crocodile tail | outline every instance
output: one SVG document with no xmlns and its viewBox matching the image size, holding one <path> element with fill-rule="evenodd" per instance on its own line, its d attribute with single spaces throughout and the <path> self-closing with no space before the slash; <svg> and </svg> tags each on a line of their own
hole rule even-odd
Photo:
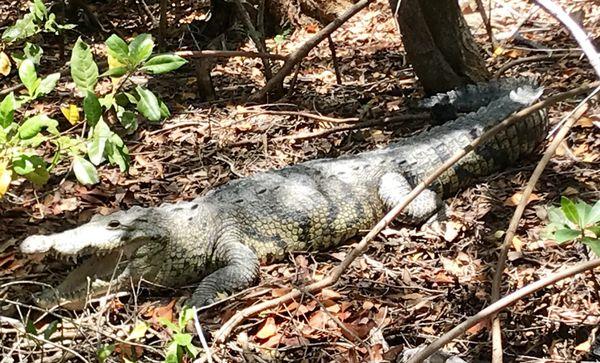
<svg viewBox="0 0 600 363">
<path fill-rule="evenodd" d="M 474 112 L 483 107 L 485 107 L 495 100 L 507 96 L 510 92 L 524 87 L 537 88 L 537 84 L 534 80 L 527 78 L 505 78 L 482 83 L 468 85 L 445 93 L 440 93 L 425 99 L 420 104 L 420 108 L 429 109 L 435 119 L 443 121 L 454 119 L 458 116 L 458 113 L 467 113 Z"/>
</svg>

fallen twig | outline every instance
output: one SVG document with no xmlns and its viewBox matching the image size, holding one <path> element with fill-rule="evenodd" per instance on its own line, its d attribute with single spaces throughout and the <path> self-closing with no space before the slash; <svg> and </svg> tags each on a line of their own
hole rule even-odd
<svg viewBox="0 0 600 363">
<path fill-rule="evenodd" d="M 330 128 L 322 129 L 312 132 L 276 137 L 269 140 L 273 142 L 295 140 L 302 140 L 326 136 L 334 133 L 346 131 L 362 129 L 376 126 L 389 125 L 401 122 L 417 120 L 423 120 L 431 118 L 430 113 L 419 113 L 421 114 L 405 115 L 401 115 L 372 120 L 369 120 L 348 125 L 344 125 Z M 233 146 L 239 146 L 253 144 L 263 142 L 263 138 L 257 138 L 255 139 L 243 140 L 233 144 Z M 275 112 L 283 112 L 281 111 L 272 111 Z"/>
<path fill-rule="evenodd" d="M 540 62 L 547 61 L 560 60 L 570 58 L 581 58 L 583 54 L 580 52 L 576 52 L 572 53 L 568 53 L 548 54 L 537 55 L 515 59 L 506 63 L 499 68 L 494 75 L 494 78 L 498 79 L 501 76 L 509 69 L 517 65 L 525 63 L 534 62 Z"/>
<path fill-rule="evenodd" d="M 199 51 L 178 51 L 173 53 L 183 58 L 230 58 L 234 57 L 261 58 L 279 60 L 285 61 L 289 59 L 289 57 L 285 55 L 269 53 L 254 52 L 248 51 L 229 51 L 219 50 L 221 51 L 213 50 L 203 50 Z"/>
<path fill-rule="evenodd" d="M 269 80 L 265 86 L 251 97 L 251 100 L 256 101 L 260 101 L 264 99 L 268 92 L 278 85 L 282 83 L 285 77 L 293 71 L 294 66 L 298 64 L 312 49 L 331 34 L 353 16 L 370 4 L 374 0 L 361 0 L 348 9 L 342 14 L 331 22 L 320 31 L 307 41 L 294 52 L 285 63 L 278 73 L 274 77 Z"/>
<path fill-rule="evenodd" d="M 464 156 L 508 126 L 529 115 L 557 102 L 588 91 L 596 87 L 600 86 L 600 82 L 596 82 L 548 98 L 524 109 L 516 113 L 487 131 L 455 154 L 421 182 L 406 196 L 404 200 L 385 215 L 357 245 L 354 249 L 349 252 L 344 260 L 332 270 L 330 274 L 321 280 L 306 286 L 303 290 L 295 289 L 286 294 L 274 299 L 262 302 L 239 311 L 230 318 L 215 334 L 215 343 L 223 342 L 231 333 L 233 329 L 245 319 L 267 309 L 274 307 L 300 297 L 306 291 L 313 293 L 336 283 L 343 273 L 358 256 L 362 254 L 371 240 L 384 228 L 417 196 L 430 184 L 438 178 L 443 172 L 451 167 Z"/>
<path fill-rule="evenodd" d="M 249 114 L 254 115 L 272 115 L 291 116 L 295 116 L 308 118 L 313 119 L 320 121 L 334 123 L 355 123 L 360 121 L 360 118 L 356 117 L 348 118 L 337 118 L 319 115 L 301 111 L 289 111 L 281 110 L 283 111 L 271 110 L 262 110 L 259 109 L 255 110 L 248 110 L 240 112 L 241 113 Z"/>
</svg>

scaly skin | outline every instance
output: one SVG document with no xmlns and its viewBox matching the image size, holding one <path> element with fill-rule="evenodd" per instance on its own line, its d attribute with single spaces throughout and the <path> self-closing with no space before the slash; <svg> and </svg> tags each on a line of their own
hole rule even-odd
<svg viewBox="0 0 600 363">
<path fill-rule="evenodd" d="M 429 101 L 428 107 L 440 105 L 462 111 L 468 108 L 479 110 L 382 149 L 333 159 L 320 159 L 258 174 L 230 182 L 195 200 L 149 208 L 136 207 L 106 216 L 96 216 L 88 223 L 76 228 L 48 236 L 34 235 L 22 242 L 21 250 L 26 253 L 42 253 L 53 252 L 68 256 L 95 255 L 75 269 L 56 289 L 45 289 L 37 299 L 39 305 L 47 307 L 59 304 L 72 309 L 83 308 L 87 297 L 121 289 L 142 278 L 159 285 L 178 286 L 200 282 L 187 304 L 201 306 L 213 301 L 218 293 L 239 290 L 252 285 L 259 275 L 259 264 L 280 260 L 292 251 L 323 250 L 342 242 L 373 226 L 389 208 L 401 201 L 415 185 L 456 152 L 498 122 L 533 102 L 540 96 L 542 90 L 531 86 L 524 80 L 507 80 L 436 96 Z M 509 165 L 522 156 L 531 152 L 543 139 L 547 131 L 546 113 L 538 113 L 508 128 L 443 174 L 433 185 L 410 204 L 405 217 L 412 220 L 422 221 L 439 209 L 441 197 L 448 196 L 482 176 L 488 175 Z M 102 253 L 110 253 L 104 257 L 94 256 Z"/>
</svg>

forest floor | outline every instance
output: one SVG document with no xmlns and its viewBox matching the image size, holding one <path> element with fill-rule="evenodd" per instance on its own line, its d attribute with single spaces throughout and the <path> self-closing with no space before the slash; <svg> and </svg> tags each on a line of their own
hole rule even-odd
<svg viewBox="0 0 600 363">
<path fill-rule="evenodd" d="M 385 0 L 378 0 L 334 33 L 343 84 L 337 85 L 327 42 L 318 45 L 303 62 L 295 87 L 284 99 L 269 104 L 247 105 L 239 102 L 265 84 L 259 59 L 232 58 L 217 65 L 212 73 L 219 100 L 203 103 L 196 93 L 192 66 L 150 80 L 152 89 L 170 106 L 173 116 L 160 125 L 143 123 L 137 132 L 123 137 L 133 157 L 128 175 L 108 165 L 100 168 L 100 183 L 89 188 L 78 184 L 67 166 L 59 166 L 46 186 L 34 189 L 29 182 L 14 182 L 11 191 L 0 202 L 0 348 L 1 362 L 18 361 L 96 361 L 98 352 L 114 349 L 107 361 L 160 361 L 170 334 L 158 318 L 176 318 L 180 308 L 179 296 L 189 294 L 191 289 L 157 290 L 143 284 L 138 290 L 77 312 L 58 309 L 44 316 L 32 306 L 32 293 L 39 291 L 38 282 L 56 284 L 71 267 L 60 261 L 30 261 L 16 249 L 26 235 L 56 232 L 87 221 L 93 214 L 191 199 L 232 179 L 299 162 L 377 148 L 429 126 L 426 122 L 408 123 L 336 132 L 335 128 L 349 124 L 318 121 L 298 115 L 272 115 L 269 110 L 303 111 L 337 118 L 358 117 L 369 119 L 410 112 L 410 106 L 424 95 L 404 56 L 402 42 Z M 513 168 L 489 177 L 447 201 L 451 208 L 450 219 L 436 228 L 423 229 L 397 224 L 385 229 L 334 287 L 246 320 L 226 344 L 213 346 L 213 358 L 218 361 L 391 361 L 403 350 L 431 341 L 489 304 L 493 268 L 516 201 L 539 158 L 537 154 Z M 502 290 L 504 294 L 588 257 L 584 249 L 574 245 L 559 245 L 541 237 L 548 205 L 556 205 L 562 194 L 592 202 L 600 199 L 600 108 L 596 105 L 578 122 L 545 171 L 524 214 L 511 249 Z M 600 360 L 600 299 L 592 277 L 588 272 L 560 282 L 525 298 L 501 313 L 505 357 L 508 362 Z M 237 310 L 286 293 L 291 288 L 326 276 L 358 240 L 329 251 L 295 253 L 285 262 L 261 268 L 261 284 L 199 316 L 208 339 Z M 493 73 L 511 61 L 533 55 L 567 52 L 579 47 L 558 23 L 539 9 L 520 27 L 520 37 L 507 43 L 501 53 L 494 56 L 479 13 L 464 5 L 465 15 Z M 503 75 L 537 77 L 548 95 L 571 89 L 595 78 L 587 59 L 567 57 L 515 65 Z M 149 31 L 152 23 L 134 0 L 92 3 L 104 28 L 129 36 Z M 483 321 L 445 348 L 469 361 L 488 361 L 491 353 L 490 327 Z M 491 13 L 494 33 L 500 37 L 514 29 L 531 7 L 528 2 L 497 2 Z M 600 7 L 596 1 L 561 2 L 580 21 L 596 43 L 600 45 Z M 195 13 L 180 0 L 170 12 L 172 28 L 182 27 L 179 38 L 169 39 L 169 50 L 195 50 L 182 21 Z M 74 85 L 63 76 L 55 92 L 38 105 L 68 128 L 58 106 L 68 103 Z M 321 28 L 312 23 L 269 45 L 271 52 L 289 54 Z M 56 38 L 43 39 L 44 56 L 40 73 L 49 73 L 63 66 Z M 11 319 L 31 322 L 27 328 L 43 332 L 49 324 L 59 324 L 43 343 L 26 337 L 7 322 Z M 0 28 L 13 24 L 27 6 L 19 1 L 1 1 Z M 67 33 L 66 44 L 72 44 L 79 34 L 100 49 L 107 35 L 78 28 L 78 32 Z M 553 126 L 579 102 L 571 99 L 548 110 Z M 19 81 L 14 74 L 1 80 L 1 90 Z M 332 132 L 312 137 L 306 134 L 325 130 Z M 147 4 L 157 14 L 158 0 Z M 138 326 L 149 327 L 139 334 Z M 253 50 L 249 42 L 243 49 Z"/>
</svg>

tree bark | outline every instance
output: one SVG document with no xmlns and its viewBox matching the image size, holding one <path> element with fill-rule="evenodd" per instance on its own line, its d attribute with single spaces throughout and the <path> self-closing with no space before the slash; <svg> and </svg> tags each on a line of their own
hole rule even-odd
<svg viewBox="0 0 600 363">
<path fill-rule="evenodd" d="M 465 21 L 456 0 L 402 0 L 399 5 L 397 0 L 389 0 L 390 6 L 397 19 L 400 28 L 407 57 L 425 90 L 428 94 L 446 91 L 470 83 L 487 81 L 491 76 L 485 66 L 479 47 L 475 42 Z"/>
</svg>

